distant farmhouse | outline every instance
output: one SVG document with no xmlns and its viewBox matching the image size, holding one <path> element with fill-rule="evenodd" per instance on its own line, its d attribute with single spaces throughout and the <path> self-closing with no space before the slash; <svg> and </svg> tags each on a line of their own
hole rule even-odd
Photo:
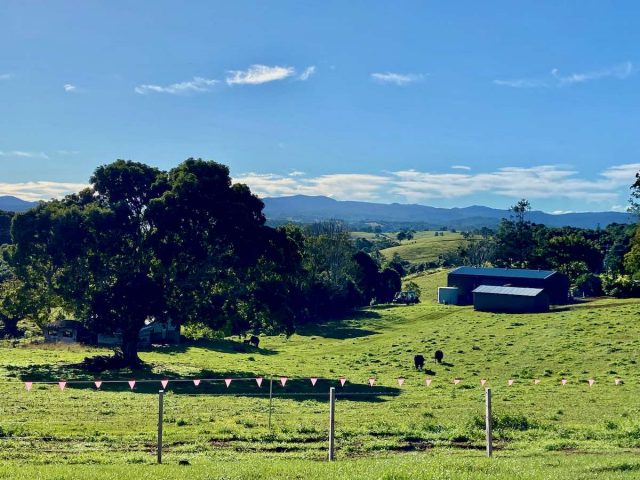
<svg viewBox="0 0 640 480">
<path fill-rule="evenodd" d="M 461 305 L 473 304 L 476 310 L 499 312 L 537 312 L 548 311 L 550 305 L 566 304 L 569 297 L 569 282 L 567 277 L 557 271 L 497 268 L 459 267 L 448 274 L 448 286 L 439 288 L 438 293 L 438 303 Z"/>
</svg>

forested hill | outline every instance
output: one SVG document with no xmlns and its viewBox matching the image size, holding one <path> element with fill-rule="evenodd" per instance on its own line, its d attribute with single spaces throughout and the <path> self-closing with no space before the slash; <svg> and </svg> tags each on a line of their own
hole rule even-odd
<svg viewBox="0 0 640 480">
<path fill-rule="evenodd" d="M 415 204 L 384 204 L 354 201 L 339 201 L 323 196 L 298 196 L 264 198 L 265 213 L 270 222 L 294 221 L 299 222 L 310 222 L 331 219 L 338 219 L 350 223 L 374 222 L 387 223 L 413 223 L 425 227 L 439 228 L 443 226 L 462 229 L 487 227 L 494 228 L 502 218 L 509 218 L 510 211 L 480 206 L 473 206 L 461 208 L 440 208 Z M 538 211 L 531 211 L 527 216 L 530 221 L 553 227 L 570 226 L 584 228 L 595 228 L 599 225 L 603 227 L 612 223 L 630 223 L 631 218 L 630 214 L 619 212 L 593 212 L 560 214 L 556 215 Z"/>
<path fill-rule="evenodd" d="M 13 212 L 20 212 L 25 211 L 37 205 L 37 202 L 31 202 L 23 200 L 13 196 L 0 196 L 0 211 Z"/>
<path fill-rule="evenodd" d="M 291 221 L 308 223 L 320 220 L 339 219 L 349 223 L 361 223 L 366 222 L 418 224 L 424 228 L 440 228 L 444 226 L 461 229 L 486 227 L 493 228 L 499 223 L 500 219 L 509 217 L 509 211 L 481 206 L 472 206 L 461 208 L 441 208 L 415 204 L 384 204 L 354 201 L 339 201 L 323 196 L 298 196 L 264 198 L 265 214 L 271 222 Z M 571 213 L 555 215 L 539 211 L 532 211 L 527 215 L 530 221 L 552 227 L 569 226 L 584 228 L 595 228 L 599 225 L 603 227 L 612 223 L 630 223 L 632 219 L 629 214 L 620 212 L 597 212 Z M 38 204 L 10 196 L 0 196 L 0 211 L 8 211 L 19 212 L 27 210 Z"/>
</svg>

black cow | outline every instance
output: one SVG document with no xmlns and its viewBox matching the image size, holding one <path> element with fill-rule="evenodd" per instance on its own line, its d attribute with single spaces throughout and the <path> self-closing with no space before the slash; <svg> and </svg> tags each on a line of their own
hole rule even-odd
<svg viewBox="0 0 640 480">
<path fill-rule="evenodd" d="M 256 348 L 258 348 L 259 344 L 260 341 L 258 337 L 254 335 L 252 335 L 249 340 L 249 343 L 252 345 Z"/>
<path fill-rule="evenodd" d="M 434 355 L 434 358 L 437 363 L 442 363 L 442 362 L 444 355 L 442 351 L 441 350 L 437 350 Z"/>
<path fill-rule="evenodd" d="M 419 354 L 414 356 L 414 364 L 416 369 L 419 370 L 423 369 L 424 365 L 424 356 Z"/>
</svg>

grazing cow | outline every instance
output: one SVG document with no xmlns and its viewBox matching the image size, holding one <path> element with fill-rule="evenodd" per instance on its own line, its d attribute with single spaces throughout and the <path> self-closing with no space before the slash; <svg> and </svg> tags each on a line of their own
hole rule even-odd
<svg viewBox="0 0 640 480">
<path fill-rule="evenodd" d="M 437 363 L 442 363 L 442 362 L 444 355 L 442 351 L 441 350 L 437 350 L 434 355 L 434 358 Z"/>
<path fill-rule="evenodd" d="M 251 345 L 251 343 L 249 339 L 245 339 L 244 341 L 243 339 L 243 344 L 246 345 Z"/>
<path fill-rule="evenodd" d="M 260 347 L 259 346 L 259 341 L 260 341 L 258 337 L 254 335 L 252 335 L 249 340 L 249 343 L 252 345 L 256 348 Z"/>
<path fill-rule="evenodd" d="M 416 369 L 419 370 L 423 369 L 424 365 L 424 356 L 419 354 L 414 356 L 414 364 Z"/>
</svg>

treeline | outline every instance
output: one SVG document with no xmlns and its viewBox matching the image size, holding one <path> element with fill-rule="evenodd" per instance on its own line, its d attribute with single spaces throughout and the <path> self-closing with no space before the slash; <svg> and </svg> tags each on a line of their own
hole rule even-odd
<svg viewBox="0 0 640 480">
<path fill-rule="evenodd" d="M 232 184 L 227 166 L 208 161 L 189 159 L 168 172 L 139 163 L 121 160 L 98 168 L 90 180 L 91 187 L 61 200 L 51 200 L 13 218 L 11 229 L 12 243 L 3 247 L 0 269 L 0 316 L 7 334 L 17 334 L 17 322 L 25 317 L 43 327 L 56 317 L 77 318 L 93 333 L 121 333 L 124 340 L 119 357 L 123 364 L 138 364 L 138 332 L 148 319 L 186 325 L 202 325 L 229 335 L 250 332 L 292 332 L 296 325 L 340 315 L 356 307 L 392 300 L 401 287 L 400 275 L 393 268 L 381 268 L 379 262 L 366 253 L 358 251 L 343 223 L 325 222 L 304 227 L 286 225 L 276 228 L 267 226 L 262 212 L 264 205 L 245 185 Z"/>
<path fill-rule="evenodd" d="M 466 240 L 455 253 L 460 263 L 475 266 L 492 265 L 500 267 L 558 270 L 568 276 L 578 293 L 593 295 L 635 296 L 640 295 L 640 228 L 636 225 L 612 224 L 603 229 L 585 229 L 570 227 L 552 228 L 530 222 L 526 218 L 531 205 L 523 199 L 511 208 L 512 214 L 511 219 L 503 219 L 495 232 L 481 231 L 474 236 L 466 235 Z"/>
</svg>

